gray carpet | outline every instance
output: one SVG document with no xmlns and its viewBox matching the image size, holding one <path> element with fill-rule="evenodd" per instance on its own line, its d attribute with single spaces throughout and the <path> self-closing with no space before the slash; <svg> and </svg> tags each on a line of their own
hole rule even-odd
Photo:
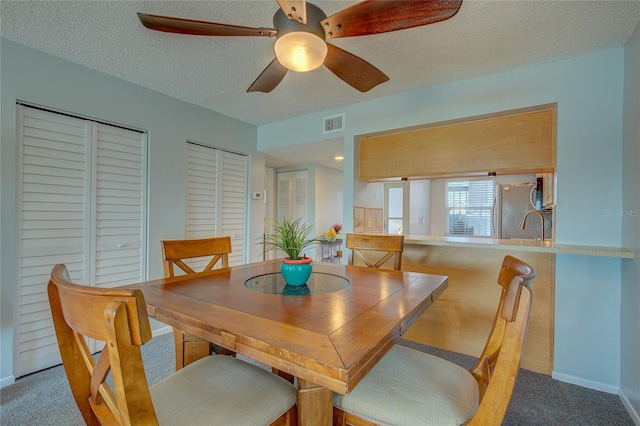
<svg viewBox="0 0 640 426">
<path fill-rule="evenodd" d="M 523 370 L 519 374 L 512 400 L 503 423 L 505 425 L 561 425 L 566 426 L 609 425 L 635 425 L 623 406 L 618 396 L 556 381 L 547 376 Z M 14 384 L 0 389 L 0 425 L 84 425 L 74 401 L 63 368 L 59 366 L 21 378 Z M 170 333 L 152 339 L 143 349 L 143 355 L 148 382 L 153 384 L 172 373 L 174 368 L 173 341 Z M 471 357 L 434 348 L 408 341 L 402 341 L 401 344 L 448 359 L 466 368 L 472 366 L 475 360 Z"/>
<path fill-rule="evenodd" d="M 512 426 L 519 425 L 596 426 L 634 426 L 634 422 L 624 407 L 618 396 L 554 380 L 549 376 L 525 370 L 520 370 L 510 404 L 502 424 Z M 448 360 L 469 369 L 474 365 L 476 358 L 435 348 L 409 341 L 403 340 L 400 344 L 435 355 Z"/>
</svg>

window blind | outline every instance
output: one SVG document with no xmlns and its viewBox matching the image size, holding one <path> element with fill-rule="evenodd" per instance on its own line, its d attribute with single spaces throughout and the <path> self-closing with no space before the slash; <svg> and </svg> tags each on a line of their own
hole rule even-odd
<svg viewBox="0 0 640 426">
<path fill-rule="evenodd" d="M 492 225 L 495 181 L 491 179 L 480 179 L 476 180 L 464 179 L 447 180 L 446 187 L 446 205 L 447 235 L 484 236 L 492 236 Z"/>
</svg>

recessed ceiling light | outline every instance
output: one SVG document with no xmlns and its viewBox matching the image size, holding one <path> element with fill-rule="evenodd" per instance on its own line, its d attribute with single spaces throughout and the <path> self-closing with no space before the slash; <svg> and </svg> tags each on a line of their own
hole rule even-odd
<svg viewBox="0 0 640 426">
<path fill-rule="evenodd" d="M 344 156 L 335 156 L 334 159 L 335 160 L 341 161 L 344 160 Z"/>
</svg>

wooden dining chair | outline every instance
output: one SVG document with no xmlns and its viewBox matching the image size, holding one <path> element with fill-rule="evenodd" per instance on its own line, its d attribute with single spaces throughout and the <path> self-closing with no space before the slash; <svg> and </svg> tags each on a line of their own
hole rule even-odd
<svg viewBox="0 0 640 426">
<path fill-rule="evenodd" d="M 147 383 L 140 348 L 151 339 L 151 330 L 143 294 L 140 290 L 100 288 L 78 285 L 71 282 L 65 265 L 59 264 L 53 268 L 48 286 L 48 293 L 56 335 L 64 366 L 75 401 L 87 425 L 224 424 L 264 424 L 279 425 L 296 424 L 296 389 L 289 382 L 259 367 L 232 357 L 217 355 L 208 356 L 174 373 L 150 388 Z M 87 338 L 106 343 L 95 359 L 88 347 Z"/>
<path fill-rule="evenodd" d="M 497 312 L 487 342 L 476 364 L 468 371 L 457 365 L 443 359 L 396 344 L 348 395 L 334 394 L 334 425 L 408 424 L 433 425 L 500 425 L 507 409 L 515 383 L 524 346 L 532 300 L 531 283 L 537 274 L 529 265 L 511 256 L 505 256 L 498 278 L 498 284 L 502 287 Z"/>
<path fill-rule="evenodd" d="M 217 266 L 224 268 L 229 268 L 228 254 L 232 252 L 231 240 L 229 236 L 198 239 L 176 240 L 161 240 L 164 272 L 166 278 L 175 276 L 174 265 L 186 274 L 191 274 L 213 270 Z M 218 346 L 185 331 L 174 328 L 174 332 L 176 371 L 187 365 L 213 353 L 229 355 L 234 355 L 234 352 Z M 191 261 L 191 266 L 186 263 L 195 259 L 201 263 L 208 262 L 201 271 L 194 270 L 195 266 Z"/>
<path fill-rule="evenodd" d="M 350 250 L 348 261 L 349 265 L 359 264 L 364 264 L 364 266 L 376 268 L 386 267 L 389 261 L 393 261 L 392 265 L 394 270 L 400 270 L 402 262 L 402 255 L 404 244 L 404 235 L 383 235 L 355 234 L 351 233 L 346 235 L 346 248 Z"/>
</svg>

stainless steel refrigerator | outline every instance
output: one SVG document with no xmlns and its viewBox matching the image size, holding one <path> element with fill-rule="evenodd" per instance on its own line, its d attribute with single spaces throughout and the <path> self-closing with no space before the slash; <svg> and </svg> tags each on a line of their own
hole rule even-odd
<svg viewBox="0 0 640 426">
<path fill-rule="evenodd" d="M 536 194 L 536 183 L 517 183 L 515 184 L 505 184 L 497 185 L 496 190 L 496 199 L 494 205 L 494 230 L 497 238 L 502 239 L 539 239 L 541 236 L 541 228 L 540 217 L 536 214 L 530 214 L 526 221 L 524 231 L 519 227 L 526 213 L 531 210 L 535 210 Z M 547 240 L 552 239 L 551 220 L 551 213 L 543 213 L 545 230 L 544 235 Z"/>
</svg>

